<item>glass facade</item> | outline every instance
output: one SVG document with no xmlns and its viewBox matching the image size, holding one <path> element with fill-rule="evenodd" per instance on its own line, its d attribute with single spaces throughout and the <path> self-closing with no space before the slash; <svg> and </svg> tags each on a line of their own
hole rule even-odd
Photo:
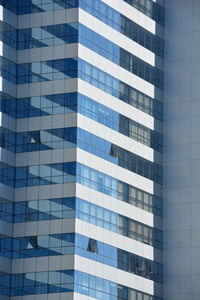
<svg viewBox="0 0 200 300">
<path fill-rule="evenodd" d="M 156 300 L 161 300 L 161 297 L 155 297 L 127 287 L 118 284 L 114 282 L 110 281 L 85 273 L 77 271 L 71 270 L 66 270 L 64 271 L 54 271 L 44 272 L 30 273 L 26 273 L 15 275 L 0 275 L 2 280 L 4 276 L 4 284 L 1 290 L 1 294 L 13 296 L 32 295 L 52 293 L 60 293 L 75 292 L 98 299 L 129 300 L 135 299 Z M 12 289 L 10 291 L 10 280 Z"/>
<path fill-rule="evenodd" d="M 118 80 L 81 59 L 74 58 L 50 60 L 16 65 L 14 62 L 5 58 L 1 58 L 1 64 L 0 75 L 7 80 L 11 81 L 12 83 L 21 84 L 36 82 L 40 82 L 73 78 L 80 78 L 86 81 L 91 81 L 94 85 L 96 80 L 97 87 L 103 84 L 103 89 L 107 89 L 114 90 L 114 97 L 116 92 L 119 93 L 119 80 Z M 113 50 L 116 56 L 112 55 L 110 60 L 115 62 L 118 65 L 136 75 L 162 89 L 163 85 L 163 74 L 159 69 L 152 66 L 131 55 L 126 51 L 122 49 L 116 49 L 117 51 Z M 108 58 L 109 53 L 105 52 L 103 48 L 104 57 Z M 116 55 L 118 51 L 119 55 Z"/>
<path fill-rule="evenodd" d="M 0 241 L 2 256 L 15 259 L 35 257 L 55 256 L 64 255 L 72 255 L 76 254 L 112 267 L 150 279 L 157 282 L 162 282 L 162 265 L 156 262 L 145 259 L 144 258 L 101 242 L 97 240 L 97 253 L 93 253 L 92 251 L 88 251 L 88 246 L 89 238 L 78 234 L 70 233 L 68 234 L 42 235 L 37 237 L 33 236 L 28 236 L 21 238 L 16 238 L 12 239 L 7 237 L 2 237 Z"/>
<path fill-rule="evenodd" d="M 163 112 L 163 73 L 164 41 L 162 33 L 164 22 L 164 7 L 151 0 L 120 0 L 120 5 L 99 0 L 0 0 L 3 18 L 0 22 L 0 39 L 1 43 L 0 72 L 2 83 L 0 90 L 0 225 L 0 298 L 6 300 L 24 296 L 31 299 L 37 295 L 58 299 L 83 295 L 92 299 L 113 300 L 163 300 L 163 270 L 162 255 L 163 244 L 162 221 L 162 198 L 163 168 L 162 164 L 163 142 L 162 126 Z M 141 14 L 146 21 L 142 24 L 140 20 Z M 154 31 L 149 24 L 155 24 Z"/>
<path fill-rule="evenodd" d="M 31 108 L 26 106 L 24 102 L 20 103 L 14 103 L 14 105 L 20 106 L 22 110 L 21 112 L 13 112 L 12 116 L 16 114 L 20 117 L 26 117 L 56 114 L 64 114 L 77 112 L 91 119 L 135 140 L 160 152 L 162 152 L 162 135 L 154 130 L 150 130 L 150 129 L 112 110 L 108 107 L 101 104 L 81 94 L 73 93 L 63 94 L 49 96 L 48 99 L 55 98 L 57 101 L 57 106 L 53 107 L 45 108 L 40 111 L 39 107 L 32 112 Z M 20 134 L 12 133 L 5 134 L 1 137 L 4 141 L 4 147 L 10 151 L 14 151 L 18 152 L 25 151 L 32 151 L 30 143 L 32 132 L 23 133 Z M 54 146 L 49 144 L 53 138 L 53 135 L 57 136 L 59 133 L 59 142 L 61 137 L 60 135 L 64 129 L 60 129 L 60 133 L 58 129 L 55 133 L 48 131 L 40 131 L 40 138 L 42 145 L 45 140 L 45 145 L 50 147 Z M 45 99 L 42 99 L 42 105 L 45 105 Z M 42 146 L 38 146 L 38 150 L 42 150 Z M 61 149 L 63 146 L 61 143 L 60 145 Z M 46 101 L 46 105 L 48 105 L 47 99 Z M 29 149 L 27 148 L 29 144 Z M 27 149 L 22 149 L 26 147 Z M 15 101 L 19 102 L 19 100 Z"/>
<path fill-rule="evenodd" d="M 0 39 L 5 43 L 14 48 L 19 50 L 40 47 L 44 47 L 56 45 L 61 45 L 67 43 L 72 43 L 79 42 L 95 50 L 95 46 L 99 48 L 98 52 L 104 53 L 102 52 L 106 45 L 110 51 L 117 46 L 110 42 L 110 43 L 104 38 L 83 25 L 79 23 L 51 25 L 18 30 L 1 20 L 1 34 Z M 106 24 L 114 28 L 121 33 L 159 56 L 163 57 L 163 41 L 160 37 L 155 36 L 132 21 L 111 8 L 103 2 L 98 1 L 99 9 L 105 6 L 104 13 L 99 10 L 97 15 L 96 11 L 95 7 L 87 6 L 88 5 L 82 7 L 85 11 L 89 12 L 94 16 Z M 100 38 L 103 41 L 104 45 L 99 43 Z M 91 5 L 96 5 L 98 2 L 92 2 Z M 111 57 L 111 53 L 106 55 Z M 116 61 L 116 57 L 112 59 Z"/>
</svg>

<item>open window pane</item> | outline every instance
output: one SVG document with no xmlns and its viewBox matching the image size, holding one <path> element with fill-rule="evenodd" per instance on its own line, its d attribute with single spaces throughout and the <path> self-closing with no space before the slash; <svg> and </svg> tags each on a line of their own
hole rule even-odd
<svg viewBox="0 0 200 300">
<path fill-rule="evenodd" d="M 37 236 L 31 236 L 33 237 L 29 237 L 27 240 L 27 244 L 26 249 L 37 249 L 38 247 L 38 240 Z"/>
<path fill-rule="evenodd" d="M 34 144 L 35 143 L 39 143 L 37 144 L 41 143 L 41 136 L 40 131 L 36 131 L 28 133 L 30 134 L 30 139 L 29 143 Z"/>
<path fill-rule="evenodd" d="M 95 253 L 99 252 L 98 251 L 97 241 L 93 239 L 90 238 L 88 242 L 88 244 L 87 251 Z"/>
</svg>

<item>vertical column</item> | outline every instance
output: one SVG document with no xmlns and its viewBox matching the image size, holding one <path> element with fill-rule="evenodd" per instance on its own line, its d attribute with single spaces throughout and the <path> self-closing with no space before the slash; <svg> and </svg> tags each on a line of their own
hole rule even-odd
<svg viewBox="0 0 200 300">
<path fill-rule="evenodd" d="M 12 247 L 11 243 L 6 245 L 2 243 L 2 237 L 12 237 L 13 226 L 12 221 L 13 205 L 14 189 L 11 184 L 5 184 L 6 181 L 13 180 L 13 176 L 14 172 L 8 172 L 8 168 L 14 168 L 15 164 L 15 153 L 5 150 L 5 143 L 6 145 L 5 136 L 6 134 L 15 130 L 15 119 L 11 116 L 10 105 L 16 95 L 16 86 L 14 81 L 9 79 L 12 72 L 12 80 L 16 75 L 14 72 L 15 68 L 13 67 L 16 61 L 17 53 L 15 47 L 14 35 L 15 27 L 17 23 L 17 19 L 16 15 L 12 13 L 4 7 L 0 5 L 0 24 L 1 28 L 0 49 L 0 67 L 1 71 L 0 76 L 0 174 L 0 233 L 1 237 L 0 248 L 0 284 L 1 294 L 0 298 L 3 300 L 7 300 L 9 295 L 9 278 L 11 270 L 11 256 L 4 255 L 6 246 L 8 250 Z M 13 38 L 11 42 L 11 34 Z"/>
</svg>

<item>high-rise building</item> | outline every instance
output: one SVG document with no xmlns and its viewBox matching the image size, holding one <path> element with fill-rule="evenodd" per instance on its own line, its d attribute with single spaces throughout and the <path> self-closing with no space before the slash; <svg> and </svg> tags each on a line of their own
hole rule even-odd
<svg viewBox="0 0 200 300">
<path fill-rule="evenodd" d="M 200 188 L 198 172 L 200 159 L 199 151 L 200 101 L 198 92 L 200 75 L 200 1 L 195 0 L 126 0 L 0 0 L 0 48 L 1 54 L 0 71 L 0 179 L 0 300 L 90 300 L 94 299 L 109 300 L 200 300 L 200 260 L 198 256 L 200 246 L 199 195 Z"/>
<path fill-rule="evenodd" d="M 95 299 L 162 300 L 162 150 L 162 115 L 164 42 L 163 44 L 164 6 L 153 1 L 67 0 L 44 0 L 18 1 L 2 1 L 1 12 L 1 99 L 1 219 L 1 299 L 26 300 Z"/>
</svg>

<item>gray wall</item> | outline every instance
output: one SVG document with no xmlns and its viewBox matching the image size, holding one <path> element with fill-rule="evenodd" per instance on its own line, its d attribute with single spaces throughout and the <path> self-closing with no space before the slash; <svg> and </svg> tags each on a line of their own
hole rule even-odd
<svg viewBox="0 0 200 300">
<path fill-rule="evenodd" d="M 164 229 L 164 300 L 200 300 L 200 0 L 166 0 L 166 35 L 165 40 L 166 50 L 165 62 L 164 129 Z"/>
</svg>

